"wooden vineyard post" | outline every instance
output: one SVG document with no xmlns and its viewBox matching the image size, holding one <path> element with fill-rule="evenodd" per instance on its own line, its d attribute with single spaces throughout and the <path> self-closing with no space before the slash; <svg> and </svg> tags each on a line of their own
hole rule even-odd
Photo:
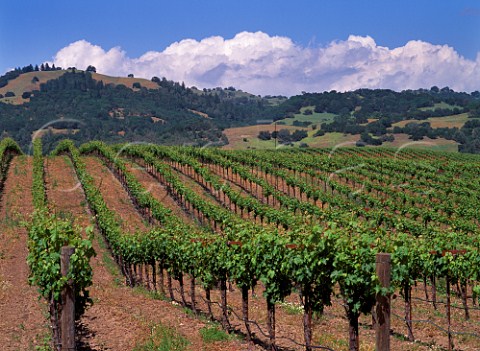
<svg viewBox="0 0 480 351">
<path fill-rule="evenodd" d="M 450 269 L 448 269 L 446 276 L 446 310 L 447 322 L 448 344 L 448 349 L 449 351 L 454 349 L 453 338 L 451 327 L 451 286 L 452 278 L 450 275 Z M 466 252 L 466 250 L 453 250 L 446 250 L 442 251 L 442 257 L 449 253 L 455 257 L 458 255 L 464 255 Z"/>
<path fill-rule="evenodd" d="M 71 280 L 69 280 L 62 292 L 61 297 L 61 312 L 60 316 L 61 342 L 61 350 L 64 351 L 76 350 L 75 343 L 75 301 L 74 288 Z M 61 272 L 62 276 L 67 276 L 70 265 L 70 258 L 75 250 L 73 247 L 65 246 L 61 248 Z"/>
<path fill-rule="evenodd" d="M 377 294 L 375 311 L 376 315 L 376 351 L 390 351 L 390 296 L 389 294 L 385 296 L 381 294 Z M 382 288 L 390 289 L 391 263 L 391 256 L 387 253 L 378 253 L 376 256 L 376 272 Z"/>
<path fill-rule="evenodd" d="M 453 348 L 453 340 L 451 330 L 451 300 L 450 296 L 451 294 L 450 287 L 451 287 L 449 275 L 447 273 L 446 280 L 446 310 L 447 322 L 448 342 L 448 350 L 451 351 Z"/>
</svg>

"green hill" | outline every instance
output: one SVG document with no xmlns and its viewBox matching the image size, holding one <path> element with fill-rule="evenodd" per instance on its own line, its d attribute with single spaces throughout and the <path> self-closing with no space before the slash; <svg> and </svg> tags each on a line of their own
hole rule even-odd
<svg viewBox="0 0 480 351">
<path fill-rule="evenodd" d="M 208 143 L 226 144 L 227 140 L 222 134 L 223 128 L 252 124 L 262 115 L 271 115 L 272 104 L 267 100 L 253 95 L 224 93 L 217 91 L 201 91 L 189 88 L 179 83 L 157 78 L 150 80 L 119 77 L 110 77 L 91 72 L 69 70 L 65 71 L 33 72 L 23 73 L 7 82 L 1 89 L 5 93 L 0 101 L 0 111 L 1 129 L 3 136 L 10 136 L 17 140 L 23 147 L 28 147 L 34 134 L 38 129 L 48 127 L 42 134 L 47 148 L 51 148 L 65 133 L 78 143 L 93 139 L 99 139 L 111 142 L 130 142 L 137 141 L 170 144 L 191 144 L 202 145 Z M 8 92 L 14 93 L 12 97 L 5 97 Z M 32 84 L 33 76 L 37 78 Z"/>
<path fill-rule="evenodd" d="M 455 92 L 447 87 L 397 92 L 385 89 L 362 89 L 350 92 L 306 93 L 288 98 L 277 96 L 260 97 L 234 88 L 197 89 L 180 83 L 154 77 L 150 80 L 131 77 L 112 77 L 89 71 L 52 69 L 47 71 L 35 70 L 31 65 L 8 73 L 0 78 L 0 131 L 2 137 L 11 136 L 25 148 L 29 146 L 34 135 L 42 135 L 46 149 L 52 148 L 65 134 L 78 143 L 98 138 L 107 142 L 150 142 L 166 144 L 227 145 L 237 148 L 268 148 L 272 145 L 311 146 L 334 146 L 337 141 L 359 146 L 383 144 L 393 146 L 412 141 L 429 141 L 423 144 L 447 145 L 449 149 L 464 152 L 480 152 L 480 93 Z M 262 138 L 257 138 L 263 130 Z"/>
<path fill-rule="evenodd" d="M 378 90 L 363 89 L 351 92 L 339 93 L 334 91 L 322 93 L 308 93 L 292 97 L 278 106 L 275 114 L 281 118 L 275 118 L 268 126 L 259 125 L 254 129 L 247 127 L 229 128 L 225 132 L 231 144 L 227 148 L 260 149 L 272 148 L 274 145 L 287 146 L 333 147 L 337 145 L 378 146 L 400 147 L 407 144 L 412 147 L 433 148 L 440 150 L 480 153 L 480 92 L 475 92 L 471 94 L 455 92 L 448 88 L 439 89 L 435 87 L 429 90 L 424 89 L 396 92 L 389 90 Z M 287 131 L 294 132 L 295 128 L 307 132 L 307 136 L 300 140 L 289 138 Z M 279 132 L 283 130 L 274 143 L 274 130 Z"/>
</svg>

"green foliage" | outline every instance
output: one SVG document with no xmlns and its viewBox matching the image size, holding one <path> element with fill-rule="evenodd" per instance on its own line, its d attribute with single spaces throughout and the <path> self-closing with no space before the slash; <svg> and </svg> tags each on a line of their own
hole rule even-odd
<svg viewBox="0 0 480 351">
<path fill-rule="evenodd" d="M 39 210 L 34 213 L 32 222 L 27 224 L 29 236 L 28 243 L 29 253 L 26 259 L 30 269 L 29 283 L 37 286 L 42 296 L 48 299 L 52 298 L 59 302 L 61 292 L 68 280 L 72 280 L 75 287 L 76 312 L 81 315 L 86 307 L 91 301 L 87 289 L 92 283 L 92 271 L 88 261 L 95 254 L 91 244 L 92 236 L 92 228 L 87 229 L 88 239 L 81 239 L 79 228 L 75 228 L 69 220 L 62 220 L 53 215 L 48 215 L 45 211 Z M 61 276 L 60 265 L 60 251 L 63 246 L 70 246 L 76 249 L 70 260 L 70 269 L 66 277 Z"/>
<path fill-rule="evenodd" d="M 393 132 L 406 132 L 415 140 L 420 140 L 424 137 L 440 137 L 460 142 L 460 152 L 480 152 L 478 134 L 465 139 L 468 129 L 462 130 L 463 136 L 456 133 L 459 128 L 434 128 L 418 126 L 409 128 L 391 127 L 392 123 L 408 119 L 426 119 L 432 117 L 445 117 L 453 114 L 468 113 L 473 117 L 477 116 L 479 110 L 478 91 L 471 94 L 455 92 L 446 87 L 438 91 L 421 89 L 396 92 L 386 89 L 361 89 L 350 92 L 307 93 L 289 98 L 263 98 L 229 88 L 204 89 L 186 88 L 184 84 L 154 77 L 151 81 L 159 85 L 157 89 L 148 89 L 137 82 L 131 88 L 120 84 L 105 84 L 92 78 L 95 67 L 89 66 L 86 71 L 68 70 L 61 76 L 40 85 L 29 101 L 20 106 L 0 102 L 0 112 L 3 130 L 13 136 L 23 148 L 29 145 L 33 132 L 52 120 L 58 120 L 52 127 L 59 129 L 76 129 L 68 135 L 77 145 L 95 138 L 110 142 L 147 141 L 164 144 L 193 143 L 200 146 L 212 141 L 224 145 L 227 141 L 221 131 L 225 128 L 257 124 L 258 119 L 278 120 L 290 118 L 282 123 L 306 126 L 310 123 L 322 124 L 322 131 L 356 134 L 366 132 L 378 136 Z M 0 88 L 21 74 L 34 71 L 34 66 L 30 65 L 7 73 L 0 78 Z M 51 150 L 64 136 L 47 132 L 44 138 L 46 150 Z M 283 135 L 285 143 L 301 140 L 305 135 L 298 133 L 293 136 Z M 46 65 L 39 70 L 57 70 Z M 200 117 L 196 112 L 207 114 L 209 118 Z M 24 98 L 30 97 L 31 92 L 25 92 Z M 376 122 L 368 123 L 368 119 L 376 119 Z M 70 118 L 79 122 L 66 122 Z M 8 97 L 14 94 L 9 90 Z M 154 118 L 161 118 L 161 123 Z"/>
<path fill-rule="evenodd" d="M 224 331 L 220 329 L 216 326 L 205 326 L 199 330 L 201 336 L 203 341 L 207 343 L 209 343 L 221 341 L 226 341 L 231 339 L 231 336 L 229 335 Z"/>
<path fill-rule="evenodd" d="M 253 239 L 252 246 L 255 250 L 252 255 L 252 263 L 256 269 L 257 277 L 264 283 L 265 287 L 264 294 L 268 302 L 273 304 L 280 301 L 283 301 L 286 296 L 290 295 L 292 287 L 290 273 L 289 269 L 288 250 L 286 246 L 289 242 L 287 238 L 279 235 L 273 235 L 268 232 L 259 232 Z"/>
<path fill-rule="evenodd" d="M 49 214 L 47 209 L 43 173 L 43 163 L 41 138 L 34 141 L 33 182 L 32 192 L 35 211 L 31 221 L 25 224 L 28 230 L 28 243 L 29 253 L 26 259 L 30 269 L 29 283 L 38 287 L 40 294 L 49 301 L 59 301 L 61 292 L 69 280 L 73 282 L 75 293 L 76 315 L 80 316 L 88 305 L 92 303 L 87 289 L 92 283 L 92 269 L 89 263 L 90 258 L 95 254 L 92 246 L 93 228 L 89 227 L 85 229 L 87 239 L 82 239 L 80 228 L 75 228 L 71 220 L 60 218 L 55 214 Z M 60 265 L 60 255 L 62 246 L 71 246 L 76 250 L 70 259 L 70 269 L 66 277 L 61 276 Z"/>
<path fill-rule="evenodd" d="M 270 132 L 268 131 L 260 131 L 257 137 L 261 140 L 270 140 L 272 137 Z"/>
<path fill-rule="evenodd" d="M 0 141 L 0 196 L 3 189 L 4 180 L 5 180 L 8 167 L 10 161 L 13 154 L 20 154 L 22 153 L 18 145 L 10 138 L 6 138 Z"/>
<path fill-rule="evenodd" d="M 158 143 L 169 144 L 194 143 L 202 146 L 209 141 L 223 143 L 227 143 L 221 131 L 227 127 L 253 124 L 261 116 L 269 117 L 271 109 L 268 101 L 252 95 L 240 96 L 228 96 L 224 93 L 199 93 L 181 84 L 163 79 L 157 81 L 158 89 L 148 89 L 135 83 L 135 90 L 123 85 L 105 84 L 92 78 L 92 69 L 86 72 L 80 71 L 68 71 L 58 78 L 41 84 L 29 101 L 20 106 L 0 102 L 0 110 L 2 129 L 15 137 L 22 147 L 30 145 L 32 133 L 47 123 L 56 120 L 52 127 L 58 129 L 76 129 L 75 133 L 71 132 L 68 136 L 78 144 L 96 139 L 112 142 L 147 140 Z M 46 151 L 53 150 L 56 144 L 66 136 L 46 132 L 43 138 Z M 206 114 L 211 118 L 202 117 L 191 111 L 199 111 Z M 158 117 L 163 121 L 154 121 Z"/>
<path fill-rule="evenodd" d="M 151 333 L 147 340 L 143 343 L 134 347 L 133 351 L 182 351 L 186 349 L 189 344 L 186 338 L 173 329 L 162 325 L 153 325 L 151 328 Z"/>
<path fill-rule="evenodd" d="M 107 166 L 119 173 L 140 208 L 147 208 L 162 225 L 147 233 L 123 234 L 113 213 L 109 211 L 87 172 L 79 152 L 70 141 L 64 141 L 56 152 L 67 152 L 72 159 L 100 228 L 104 232 L 115 255 L 128 263 L 158 264 L 178 280 L 186 274 L 199 279 L 205 288 L 212 288 L 218 281 L 231 280 L 240 287 L 251 289 L 260 280 L 265 288 L 265 297 L 270 304 L 282 301 L 295 289 L 301 292 L 305 316 L 321 313 L 330 300 L 335 283 L 340 287 L 339 295 L 344 300 L 349 321 L 355 323 L 361 313 L 370 313 L 376 294 L 393 292 L 380 288 L 375 271 L 375 258 L 377 252 L 389 252 L 392 256 L 392 289 L 409 287 L 418 277 L 434 275 L 438 278 L 448 277 L 453 282 L 479 279 L 478 209 L 477 188 L 478 158 L 471 155 L 452 155 L 406 150 L 400 155 L 391 150 L 341 149 L 331 158 L 331 150 L 313 150 L 248 152 L 149 145 L 118 145 L 114 150 L 102 143 L 94 142 L 82 145 L 81 153 L 99 155 Z M 205 217 L 222 235 L 183 224 L 151 196 L 128 171 L 124 157 L 131 157 L 143 164 L 163 182 L 175 197 L 184 201 Z M 260 217 L 264 225 L 259 225 L 205 199 L 190 188 L 171 168 L 184 169 L 213 194 L 227 195 L 235 206 L 251 216 Z M 252 196 L 243 196 L 224 183 L 207 164 L 240 179 L 246 188 L 260 185 L 263 197 L 273 197 L 279 208 L 267 206 Z M 269 184 L 276 180 L 290 187 L 282 191 Z M 270 183 L 265 180 L 261 173 L 269 175 Z M 462 255 L 448 250 L 464 250 Z"/>
<path fill-rule="evenodd" d="M 37 209 L 42 209 L 46 207 L 46 198 L 44 182 L 44 169 L 42 151 L 42 142 L 40 138 L 36 138 L 33 143 L 33 152 L 34 156 L 33 167 L 33 184 L 32 191 L 34 207 Z"/>
<path fill-rule="evenodd" d="M 318 226 L 312 227 L 305 227 L 293 233 L 292 240 L 296 243 L 296 247 L 288 251 L 288 258 L 286 263 L 290 272 L 289 275 L 296 286 L 302 291 L 302 295 L 307 296 L 314 312 L 323 312 L 324 305 L 330 305 L 330 298 L 333 291 L 333 283 L 332 278 L 334 270 L 334 262 L 338 247 L 335 234 L 332 230 L 327 230 Z"/>
</svg>

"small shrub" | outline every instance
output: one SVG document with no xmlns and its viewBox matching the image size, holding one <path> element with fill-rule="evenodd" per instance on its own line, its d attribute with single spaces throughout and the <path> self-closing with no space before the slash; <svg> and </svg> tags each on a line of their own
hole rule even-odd
<svg viewBox="0 0 480 351">
<path fill-rule="evenodd" d="M 261 140 L 270 140 L 272 138 L 272 134 L 268 131 L 260 131 L 258 135 L 258 138 Z"/>
<path fill-rule="evenodd" d="M 188 340 L 173 329 L 162 325 L 155 325 L 151 327 L 151 333 L 149 338 L 142 344 L 136 346 L 132 351 L 181 351 L 185 350 L 189 343 Z"/>
<path fill-rule="evenodd" d="M 215 326 L 207 326 L 200 329 L 200 334 L 204 342 L 208 343 L 212 342 L 229 340 L 230 336 L 224 331 Z"/>
</svg>

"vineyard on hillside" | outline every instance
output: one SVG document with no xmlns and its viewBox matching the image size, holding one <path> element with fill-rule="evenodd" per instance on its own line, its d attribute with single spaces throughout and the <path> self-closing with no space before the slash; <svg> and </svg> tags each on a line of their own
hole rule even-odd
<svg viewBox="0 0 480 351">
<path fill-rule="evenodd" d="M 135 308 L 147 314 L 178 314 L 178 309 L 151 298 L 142 300 L 131 297 L 117 285 L 146 290 L 149 296 L 168 300 L 189 311 L 193 321 L 216 320 L 227 333 L 241 335 L 242 341 L 230 339 L 209 349 L 334 350 L 374 350 L 375 341 L 373 308 L 378 295 L 392 296 L 392 350 L 477 350 L 480 343 L 480 278 L 479 223 L 480 157 L 475 155 L 440 153 L 429 151 L 362 148 L 230 151 L 213 148 L 171 147 L 147 144 L 126 144 L 109 146 L 100 142 L 90 142 L 78 148 L 69 140 L 62 141 L 51 155 L 42 155 L 40 140 L 34 144 L 33 175 L 33 205 L 37 209 L 28 228 L 30 280 L 53 305 L 66 279 L 59 278 L 58 247 L 67 244 L 76 247 L 75 268 L 68 277 L 77 284 L 81 325 L 93 335 L 85 342 L 97 347 L 100 343 L 95 337 L 108 339 L 108 331 L 117 335 L 108 348 L 128 351 L 147 335 L 143 326 L 132 320 L 131 334 L 120 328 L 122 320 L 113 316 L 109 319 L 109 303 L 115 306 L 115 293 L 122 301 L 125 324 Z M 0 200 L 5 197 L 4 183 L 11 181 L 9 166 L 22 152 L 11 139 L 0 142 Z M 381 288 L 375 269 L 377 253 L 391 253 L 391 289 Z M 93 255 L 93 248 L 122 273 L 116 279 L 117 288 L 102 286 L 96 275 L 106 278 L 108 274 Z M 178 328 L 194 347 L 198 346 L 198 333 L 193 336 Z M 122 336 L 130 341 L 120 345 Z M 186 320 L 180 324 L 193 328 Z"/>
</svg>

